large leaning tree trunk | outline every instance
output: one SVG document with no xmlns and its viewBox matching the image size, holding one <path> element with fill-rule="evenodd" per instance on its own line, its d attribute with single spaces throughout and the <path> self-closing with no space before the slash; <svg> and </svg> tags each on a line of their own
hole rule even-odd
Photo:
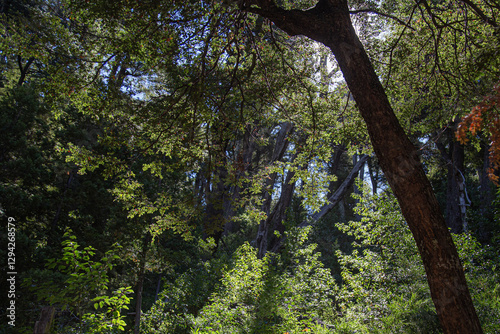
<svg viewBox="0 0 500 334">
<path fill-rule="evenodd" d="M 335 56 L 349 88 L 365 121 L 374 150 L 383 171 L 395 195 L 416 242 L 424 265 L 433 301 L 443 329 L 445 333 L 483 333 L 471 299 L 459 257 L 430 184 L 421 165 L 415 148 L 398 122 L 382 86 L 365 51 L 354 30 L 350 17 L 347 0 L 320 0 L 315 7 L 306 11 L 298 10 L 285 10 L 277 6 L 273 0 L 237 1 L 241 9 L 261 15 L 272 21 L 281 29 L 290 35 L 304 35 L 327 46 Z"/>
</svg>

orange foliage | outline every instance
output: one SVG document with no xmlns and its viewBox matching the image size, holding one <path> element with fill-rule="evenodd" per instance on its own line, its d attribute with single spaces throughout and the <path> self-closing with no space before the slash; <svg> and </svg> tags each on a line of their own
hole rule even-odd
<svg viewBox="0 0 500 334">
<path fill-rule="evenodd" d="M 494 172 L 500 168 L 500 82 L 493 89 L 492 93 L 484 98 L 480 104 L 473 108 L 471 112 L 463 118 L 457 129 L 456 136 L 459 141 L 463 144 L 468 142 L 467 134 L 470 133 L 471 136 L 475 136 L 481 131 L 487 135 L 490 141 L 489 155 L 490 163 L 490 167 L 488 171 L 489 177 L 494 183 L 498 185 L 499 178 Z"/>
</svg>

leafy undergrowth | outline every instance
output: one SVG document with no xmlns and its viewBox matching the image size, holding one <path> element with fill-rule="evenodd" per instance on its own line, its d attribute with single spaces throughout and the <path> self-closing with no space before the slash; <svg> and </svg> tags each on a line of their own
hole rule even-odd
<svg viewBox="0 0 500 334">
<path fill-rule="evenodd" d="M 143 333 L 255 333 L 302 333 L 306 332 L 329 333 L 335 317 L 335 297 L 339 291 L 329 270 L 324 268 L 318 258 L 320 254 L 315 251 L 315 245 L 306 245 L 308 230 L 294 230 L 287 234 L 287 244 L 282 254 L 268 254 L 262 259 L 258 259 L 256 250 L 247 243 L 243 244 L 223 266 L 221 278 L 215 291 L 196 315 L 185 313 L 186 307 L 179 307 L 182 298 L 178 291 L 180 287 L 187 283 L 183 277 L 179 278 L 176 283 L 164 291 L 164 296 L 148 313 L 143 324 Z M 200 276 L 213 269 L 212 264 L 207 262 L 204 270 L 200 271 Z M 199 295 L 204 293 L 203 286 L 199 286 L 197 290 Z"/>
<path fill-rule="evenodd" d="M 372 196 L 367 189 L 358 199 L 356 211 L 363 219 L 338 225 L 339 229 L 354 238 L 353 250 L 349 255 L 337 250 L 336 255 L 340 264 L 342 281 L 336 283 L 330 270 L 323 266 L 313 240 L 308 240 L 309 230 L 292 228 L 287 234 L 286 245 L 281 254 L 268 254 L 262 259 L 258 259 L 256 249 L 246 242 L 231 256 L 222 255 L 192 268 L 167 285 L 160 300 L 145 314 L 141 333 L 380 333 L 442 333 L 430 294 L 422 264 L 411 234 L 400 212 L 396 201 L 390 192 Z M 473 299 L 485 333 L 500 333 L 500 281 L 498 273 L 498 257 L 493 249 L 479 244 L 470 233 L 453 236 L 462 260 Z"/>
</svg>

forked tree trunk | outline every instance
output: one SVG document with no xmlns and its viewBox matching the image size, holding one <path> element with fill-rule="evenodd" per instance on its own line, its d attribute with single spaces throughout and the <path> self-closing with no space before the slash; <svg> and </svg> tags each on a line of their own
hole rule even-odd
<svg viewBox="0 0 500 334">
<path fill-rule="evenodd" d="M 382 86 L 365 51 L 354 30 L 350 17 L 347 0 L 320 0 L 315 7 L 307 11 L 295 10 L 285 10 L 276 6 L 274 0 L 254 0 L 240 3 L 242 9 L 256 13 L 268 18 L 290 35 L 304 35 L 329 47 L 335 56 L 349 88 L 366 123 L 370 138 L 381 167 L 395 195 L 416 242 L 424 265 L 433 301 L 443 329 L 445 333 L 483 333 L 470 296 L 463 271 L 457 252 L 430 184 L 420 163 L 417 151 L 398 122 Z"/>
</svg>

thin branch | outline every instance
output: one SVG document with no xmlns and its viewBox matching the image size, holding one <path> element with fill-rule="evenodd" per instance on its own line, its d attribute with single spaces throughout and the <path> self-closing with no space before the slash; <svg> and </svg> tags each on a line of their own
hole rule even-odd
<svg viewBox="0 0 500 334">
<path fill-rule="evenodd" d="M 354 15 L 360 13 L 369 13 L 378 15 L 389 18 L 410 29 L 414 31 L 416 31 L 409 23 L 405 22 L 402 20 L 390 14 L 384 13 L 374 9 L 366 8 L 368 9 L 361 9 L 357 10 L 349 11 L 349 14 Z"/>
<path fill-rule="evenodd" d="M 30 57 L 27 62 L 25 66 L 23 66 L 22 61 L 22 57 L 18 55 L 18 63 L 20 72 L 20 76 L 17 84 L 19 86 L 23 85 L 24 82 L 29 69 L 35 59 L 34 57 Z"/>
<path fill-rule="evenodd" d="M 499 27 L 494 19 L 495 18 L 490 18 L 475 4 L 472 1 L 468 0 L 461 0 L 461 1 L 472 9 L 484 22 L 494 27 Z"/>
<path fill-rule="evenodd" d="M 405 32 L 407 27 L 409 26 L 409 21 L 410 23 L 412 19 L 416 9 L 418 6 L 418 1 L 413 8 L 409 18 L 408 20 L 408 24 L 404 24 L 404 27 L 401 32 L 396 41 L 391 49 L 389 59 L 388 72 L 385 84 L 386 87 L 389 82 L 390 78 L 392 69 L 393 53 L 403 36 Z M 412 28 L 411 28 L 411 29 L 415 30 Z"/>
</svg>

